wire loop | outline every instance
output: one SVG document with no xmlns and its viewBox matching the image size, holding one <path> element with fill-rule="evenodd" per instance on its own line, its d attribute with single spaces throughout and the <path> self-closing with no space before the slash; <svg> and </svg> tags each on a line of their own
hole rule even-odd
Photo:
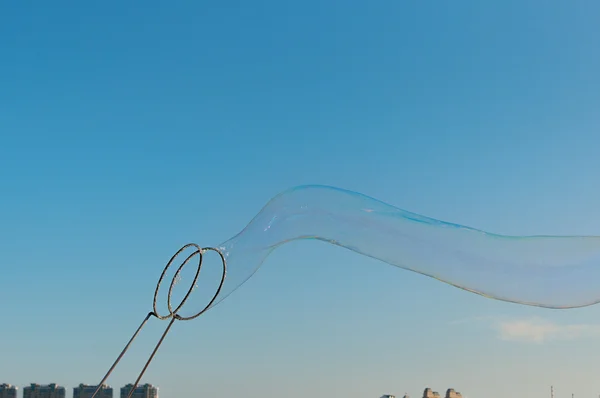
<svg viewBox="0 0 600 398">
<path fill-rule="evenodd" d="M 194 243 L 189 243 L 180 248 L 171 258 L 165 267 L 157 283 L 153 299 L 153 311 L 148 313 L 136 331 L 126 345 L 97 387 L 95 391 L 90 398 L 95 398 L 104 383 L 111 374 L 141 330 L 145 325 L 149 318 L 153 316 L 161 320 L 172 319 L 169 323 L 135 382 L 127 398 L 131 398 L 134 393 L 136 388 L 167 334 L 170 330 L 175 320 L 180 320 L 185 321 L 197 318 L 209 309 L 219 295 L 225 281 L 227 270 L 226 258 L 218 248 L 209 247 L 203 248 Z M 178 315 L 178 312 L 183 306 L 188 299 L 195 287 L 198 280 L 203 263 L 203 254 L 207 251 L 214 251 L 220 256 L 222 264 L 222 274 L 220 282 L 213 297 L 205 307 L 200 311 L 191 316 L 186 317 Z M 180 303 L 173 310 L 171 299 L 173 288 L 184 266 L 196 255 L 199 256 L 197 268 L 194 279 L 186 294 Z M 167 299 L 168 315 L 160 315 L 157 309 L 157 302 L 159 290 L 167 271 L 171 266 L 176 258 L 186 249 L 191 247 L 195 248 L 194 252 L 188 256 L 178 268 L 172 280 L 170 285 Z"/>
</svg>

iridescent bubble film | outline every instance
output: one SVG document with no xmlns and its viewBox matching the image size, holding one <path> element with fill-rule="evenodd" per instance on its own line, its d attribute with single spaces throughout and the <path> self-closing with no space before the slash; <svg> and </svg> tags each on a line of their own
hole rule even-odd
<svg viewBox="0 0 600 398">
<path fill-rule="evenodd" d="M 550 308 L 569 308 L 586 306 L 600 302 L 600 237 L 588 236 L 503 236 L 430 218 L 406 211 L 358 193 L 326 186 L 302 186 L 284 192 L 273 198 L 240 233 L 218 246 L 227 260 L 227 276 L 223 289 L 213 306 L 220 302 L 251 277 L 275 248 L 287 242 L 300 239 L 314 239 L 328 242 L 406 270 L 413 271 L 475 293 L 499 300 Z"/>
</svg>

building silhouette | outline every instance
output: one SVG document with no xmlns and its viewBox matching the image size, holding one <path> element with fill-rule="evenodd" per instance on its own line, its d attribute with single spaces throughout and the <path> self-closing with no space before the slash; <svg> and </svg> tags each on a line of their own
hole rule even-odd
<svg viewBox="0 0 600 398">
<path fill-rule="evenodd" d="M 431 390 L 433 389 L 430 388 L 426 388 L 423 393 L 423 398 L 440 398 L 440 394 L 437 392 Z"/>
<path fill-rule="evenodd" d="M 431 388 L 426 388 L 423 393 L 423 398 L 440 398 L 440 394 L 439 393 L 434 391 L 433 392 Z M 446 392 L 445 398 L 462 398 L 462 397 L 461 393 L 456 391 L 452 388 L 449 388 Z M 408 398 L 407 394 L 404 398 Z"/>
<path fill-rule="evenodd" d="M 0 384 L 0 398 L 17 398 L 17 395 L 18 387 L 9 384 L 3 383 L 4 384 Z"/>
<path fill-rule="evenodd" d="M 98 386 L 96 385 L 91 385 L 81 384 L 78 386 L 73 388 L 73 398 L 90 398 L 96 390 Z M 99 398 L 113 398 L 113 390 L 110 386 L 103 384 L 95 397 Z"/>
<path fill-rule="evenodd" d="M 23 398 L 65 398 L 65 388 L 54 383 L 46 385 L 41 385 L 32 383 L 30 386 L 25 387 L 23 391 Z"/>
<path fill-rule="evenodd" d="M 462 398 L 462 396 L 460 392 L 456 392 L 453 388 L 449 388 L 446 393 L 446 394 L 445 398 Z"/>
<path fill-rule="evenodd" d="M 158 393 L 158 388 L 150 384 L 145 384 L 136 387 L 133 394 L 132 394 L 131 398 L 158 398 L 159 394 Z M 120 398 L 127 398 L 133 388 L 133 384 L 128 384 L 120 389 Z"/>
</svg>

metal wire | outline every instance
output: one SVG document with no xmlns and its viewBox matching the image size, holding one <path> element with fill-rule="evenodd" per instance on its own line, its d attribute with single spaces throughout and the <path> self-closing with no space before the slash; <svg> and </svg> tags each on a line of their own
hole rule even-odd
<svg viewBox="0 0 600 398">
<path fill-rule="evenodd" d="M 165 267 L 158 281 L 153 299 L 153 311 L 149 312 L 101 381 L 90 398 L 94 398 L 97 394 L 138 335 L 141 330 L 146 324 L 150 317 L 154 317 L 161 320 L 171 319 L 168 325 L 142 369 L 129 393 L 127 398 L 131 398 L 140 381 L 156 354 L 156 353 L 176 320 L 186 321 L 197 318 L 205 312 L 214 303 L 222 288 L 226 277 L 227 267 L 226 261 L 223 254 L 219 249 L 210 247 L 203 248 L 193 243 L 189 243 L 180 248 L 171 258 Z M 193 315 L 188 317 L 180 316 L 178 312 L 186 302 L 192 292 L 195 288 L 203 263 L 203 254 L 207 251 L 214 251 L 220 256 L 222 263 L 222 274 L 220 282 L 216 291 L 209 303 L 200 311 Z M 184 266 L 197 254 L 199 257 L 197 268 L 194 279 L 187 293 L 177 307 L 173 310 L 171 300 L 173 288 Z M 168 315 L 160 315 L 157 309 L 157 301 L 159 290 L 167 271 L 171 266 L 173 262 L 183 251 L 191 246 L 196 249 L 193 253 L 188 256 L 179 267 L 172 279 L 169 289 L 167 301 Z"/>
</svg>

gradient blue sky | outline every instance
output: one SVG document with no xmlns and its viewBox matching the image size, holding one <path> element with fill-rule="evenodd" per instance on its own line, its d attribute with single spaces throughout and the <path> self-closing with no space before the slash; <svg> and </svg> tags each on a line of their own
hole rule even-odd
<svg viewBox="0 0 600 398">
<path fill-rule="evenodd" d="M 393 1 L 316 1 L 290 2 L 257 0 L 209 2 L 4 2 L 0 7 L 0 256 L 1 268 L 0 381 L 20 385 L 55 382 L 68 387 L 68 397 L 77 382 L 97 383 L 150 306 L 155 281 L 168 257 L 183 243 L 217 244 L 238 232 L 273 195 L 294 185 L 318 183 L 356 190 L 414 212 L 499 233 L 516 234 L 600 234 L 600 155 L 600 34 L 598 1 L 407 2 Z M 385 393 L 420 395 L 427 385 L 442 393 L 450 386 L 464 393 L 465 398 L 546 397 L 553 383 L 558 397 L 596 397 L 600 392 L 600 307 L 563 311 L 537 309 L 489 300 L 316 241 L 296 242 L 278 249 L 254 278 L 204 318 L 176 326 L 143 380 L 161 388 L 161 397 L 378 397 Z M 133 380 L 165 324 L 153 322 L 109 381 L 115 388 Z"/>
</svg>

